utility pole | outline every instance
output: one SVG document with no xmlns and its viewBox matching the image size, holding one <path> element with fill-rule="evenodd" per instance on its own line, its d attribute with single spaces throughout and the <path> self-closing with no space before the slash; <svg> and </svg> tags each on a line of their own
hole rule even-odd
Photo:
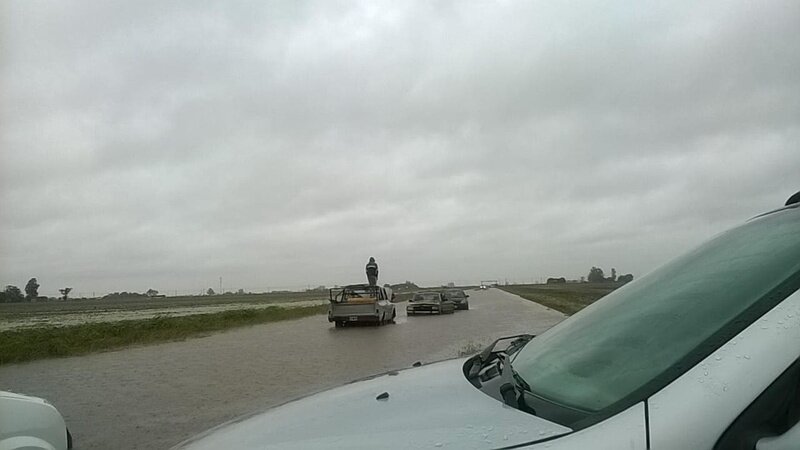
<svg viewBox="0 0 800 450">
<path fill-rule="evenodd" d="M 223 285 L 222 278 L 220 275 L 219 280 L 219 294 L 222 294 L 223 292 Z"/>
</svg>

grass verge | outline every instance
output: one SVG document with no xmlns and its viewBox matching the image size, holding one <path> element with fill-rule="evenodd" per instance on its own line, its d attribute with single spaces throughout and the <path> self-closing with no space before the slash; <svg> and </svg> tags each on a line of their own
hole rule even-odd
<svg viewBox="0 0 800 450">
<path fill-rule="evenodd" d="M 53 357 L 60 357 L 78 355 L 136 345 L 178 340 L 236 327 L 300 318 L 322 313 L 328 309 L 326 305 L 293 308 L 271 307 L 260 309 L 233 310 L 218 313 L 176 317 L 160 317 L 149 319 L 84 324 L 72 326 L 25 329 L 0 332 L 0 365 Z"/>
<path fill-rule="evenodd" d="M 572 315 L 623 285 L 618 283 L 570 283 L 568 284 L 544 285 L 511 285 L 498 287 L 506 291 L 568 315 Z"/>
</svg>

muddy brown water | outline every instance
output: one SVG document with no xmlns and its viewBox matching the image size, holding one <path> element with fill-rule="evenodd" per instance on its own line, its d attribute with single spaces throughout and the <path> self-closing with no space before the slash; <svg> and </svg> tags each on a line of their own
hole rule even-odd
<svg viewBox="0 0 800 450">
<path fill-rule="evenodd" d="M 61 411 L 74 437 L 76 449 L 168 448 L 211 427 L 246 414 L 265 409 L 303 395 L 341 385 L 355 379 L 393 369 L 408 367 L 417 361 L 430 362 L 455 357 L 466 348 L 479 348 L 502 336 L 526 332 L 539 334 L 565 318 L 562 314 L 497 289 L 468 291 L 471 309 L 451 315 L 405 317 L 405 303 L 398 304 L 397 324 L 380 327 L 334 328 L 323 315 L 232 330 L 198 338 L 77 357 L 46 360 L 0 367 L 0 390 L 8 390 L 46 398 Z"/>
</svg>

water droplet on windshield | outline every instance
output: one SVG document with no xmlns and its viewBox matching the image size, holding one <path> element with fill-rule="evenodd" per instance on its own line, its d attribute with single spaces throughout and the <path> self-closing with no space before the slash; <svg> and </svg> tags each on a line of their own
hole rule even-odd
<svg viewBox="0 0 800 450">
<path fill-rule="evenodd" d="M 545 431 L 539 431 L 539 436 L 542 436 L 546 434 Z"/>
<path fill-rule="evenodd" d="M 744 358 L 748 360 L 750 359 L 750 356 L 746 355 L 744 355 Z"/>
<path fill-rule="evenodd" d="M 723 385 L 723 391 L 727 391 L 728 389 L 729 388 L 725 385 L 724 387 Z"/>
<path fill-rule="evenodd" d="M 435 445 L 435 447 L 442 447 L 443 445 L 443 443 L 439 442 L 438 441 Z"/>
<path fill-rule="evenodd" d="M 704 375 L 707 376 L 708 376 L 708 371 L 704 371 Z"/>
<path fill-rule="evenodd" d="M 508 435 L 504 435 L 504 439 L 503 437 L 504 440 L 508 440 L 509 436 Z"/>
<path fill-rule="evenodd" d="M 715 359 L 717 361 L 719 361 L 723 358 L 720 356 L 716 356 Z"/>
</svg>

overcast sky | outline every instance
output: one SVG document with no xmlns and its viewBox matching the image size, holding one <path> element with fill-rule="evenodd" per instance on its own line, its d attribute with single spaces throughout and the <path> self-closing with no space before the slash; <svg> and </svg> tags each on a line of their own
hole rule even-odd
<svg viewBox="0 0 800 450">
<path fill-rule="evenodd" d="M 0 3 L 0 283 L 22 286 L 35 275 L 47 296 L 68 285 L 82 295 L 115 291 L 199 292 L 222 281 L 226 289 L 260 290 L 361 282 L 369 255 L 378 259 L 382 282 L 463 283 L 491 279 L 528 282 L 550 276 L 581 277 L 594 265 L 639 276 L 725 229 L 781 204 L 800 187 L 800 9 L 798 1 L 577 2 L 573 1 L 378 2 L 284 1 L 272 2 L 52 1 L 11 0 Z"/>
</svg>

